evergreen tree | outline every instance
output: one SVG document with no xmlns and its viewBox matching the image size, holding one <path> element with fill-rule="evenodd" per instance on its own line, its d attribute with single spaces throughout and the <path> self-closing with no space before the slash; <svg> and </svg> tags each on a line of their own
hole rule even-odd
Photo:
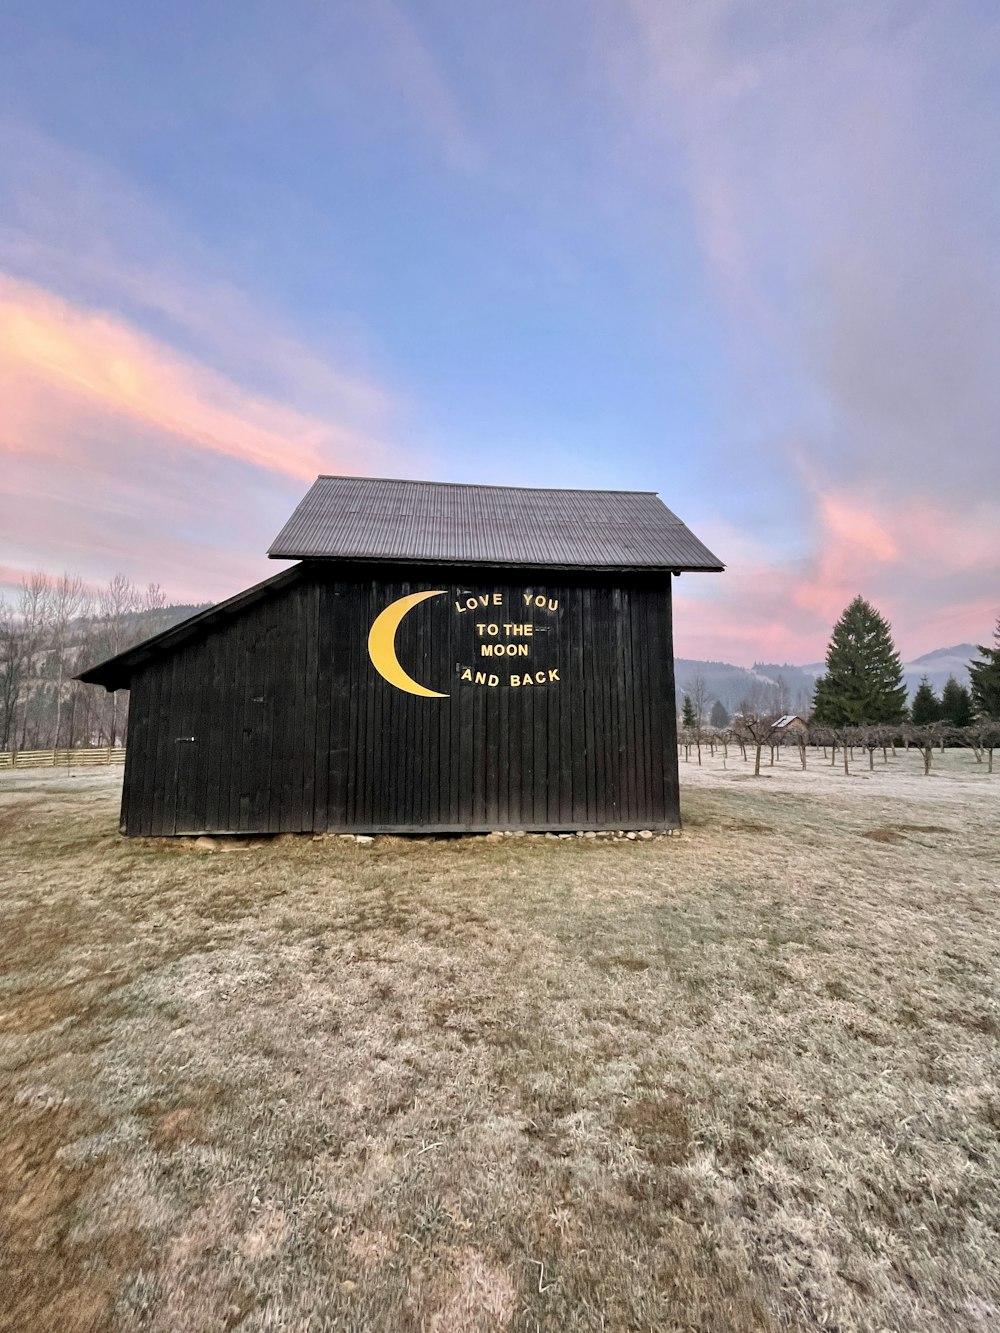
<svg viewBox="0 0 1000 1333">
<path fill-rule="evenodd" d="M 992 649 L 982 645 L 977 646 L 982 660 L 970 662 L 969 669 L 972 685 L 972 702 L 976 712 L 996 722 L 1000 722 L 1000 617 L 998 619 L 994 637 L 996 646 Z"/>
<path fill-rule="evenodd" d="M 911 707 L 911 720 L 914 726 L 924 726 L 939 721 L 942 717 L 942 705 L 925 675 L 921 681 L 914 695 Z"/>
<path fill-rule="evenodd" d="M 972 704 L 969 690 L 950 676 L 942 691 L 941 700 L 941 718 L 957 727 L 967 727 L 972 721 Z"/>
<path fill-rule="evenodd" d="M 814 701 L 814 721 L 827 726 L 893 723 L 903 720 L 905 714 L 906 694 L 900 657 L 894 646 L 888 622 L 870 604 L 859 596 L 852 601 L 834 627 L 826 658 L 826 673 L 817 680 Z"/>
<path fill-rule="evenodd" d="M 683 699 L 682 714 L 682 723 L 685 728 L 695 728 L 697 724 L 697 720 L 691 700 L 688 695 L 684 695 Z"/>
<path fill-rule="evenodd" d="M 730 723 L 730 714 L 720 700 L 716 700 L 712 707 L 710 715 L 710 723 L 714 728 L 719 729 L 725 728 Z"/>
</svg>

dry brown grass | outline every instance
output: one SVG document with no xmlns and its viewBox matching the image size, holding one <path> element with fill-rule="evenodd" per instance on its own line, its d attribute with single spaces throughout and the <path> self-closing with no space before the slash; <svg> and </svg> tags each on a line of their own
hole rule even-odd
<svg viewBox="0 0 1000 1333">
<path fill-rule="evenodd" d="M 997 833 L 1000 780 L 980 777 L 968 756 L 947 755 L 930 779 L 911 779 L 912 757 L 864 778 L 784 763 L 748 783 L 738 763 L 686 767 L 685 836 L 634 844 L 595 840 L 345 841 L 288 839 L 227 855 L 118 838 L 113 776 L 4 775 L 0 791 L 0 1327 L 20 1332 L 106 1330 L 483 1330 L 982 1330 L 1000 1327 Z"/>
</svg>

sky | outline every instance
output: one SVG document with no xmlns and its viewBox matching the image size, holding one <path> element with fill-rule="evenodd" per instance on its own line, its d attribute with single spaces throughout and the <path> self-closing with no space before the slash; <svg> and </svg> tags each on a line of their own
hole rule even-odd
<svg viewBox="0 0 1000 1333">
<path fill-rule="evenodd" d="M 469 6 L 450 0 L 175 0 L 172 4 L 6 0 L 0 15 L 0 593 L 32 569 L 159 582 L 173 601 L 219 600 L 278 570 L 265 549 L 319 472 L 500 484 L 654 490 L 722 558 L 728 571 L 674 582 L 677 655 L 735 662 L 820 660 L 839 612 L 859 592 L 888 617 L 904 659 L 960 641 L 988 642 L 1000 607 L 1000 10 L 995 4 L 842 0 L 520 0 Z"/>
</svg>

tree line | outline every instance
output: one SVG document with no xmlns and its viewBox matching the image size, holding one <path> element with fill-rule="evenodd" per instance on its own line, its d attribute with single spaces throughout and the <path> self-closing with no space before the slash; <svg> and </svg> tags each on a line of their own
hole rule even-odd
<svg viewBox="0 0 1000 1333">
<path fill-rule="evenodd" d="M 801 749 L 804 767 L 806 741 L 842 750 L 846 766 L 848 750 L 859 745 L 873 751 L 900 743 L 920 749 L 924 756 L 925 772 L 929 772 L 934 746 L 950 743 L 968 745 L 979 759 L 987 753 L 991 773 L 994 749 L 1000 746 L 1000 617 L 994 631 L 994 646 L 978 645 L 979 658 L 969 664 L 971 689 L 950 678 L 939 697 L 924 677 L 908 708 L 901 657 L 895 647 L 889 623 L 860 595 L 851 602 L 833 628 L 823 675 L 818 678 L 810 714 L 794 732 L 784 735 L 774 689 L 762 684 L 744 699 L 732 719 L 718 700 L 713 704 L 709 719 L 713 737 L 727 728 L 740 746 L 750 741 L 756 752 L 755 770 L 758 774 L 763 746 L 795 741 Z M 703 680 L 694 678 L 683 697 L 681 743 L 697 746 L 699 762 L 706 706 Z"/>
<path fill-rule="evenodd" d="M 103 586 L 91 588 L 77 575 L 66 573 L 54 579 L 38 571 L 25 576 L 11 601 L 0 600 L 0 750 L 68 748 L 124 744 L 127 733 L 127 692 L 106 693 L 72 679 L 77 673 L 169 627 L 191 609 L 170 607 L 162 589 L 154 582 L 141 589 L 120 573 Z"/>
</svg>

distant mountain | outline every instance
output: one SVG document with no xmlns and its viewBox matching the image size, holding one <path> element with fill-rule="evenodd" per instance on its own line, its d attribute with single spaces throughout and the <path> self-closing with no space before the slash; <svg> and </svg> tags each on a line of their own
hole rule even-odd
<svg viewBox="0 0 1000 1333">
<path fill-rule="evenodd" d="M 967 665 L 970 658 L 978 656 L 978 651 L 975 645 L 968 643 L 962 643 L 949 648 L 938 649 L 912 660 L 910 666 L 933 666 L 935 670 L 946 665 L 949 659 L 961 665 Z"/>
<path fill-rule="evenodd" d="M 968 662 L 979 657 L 976 645 L 965 643 L 946 648 L 935 650 L 904 664 L 904 677 L 911 697 L 924 675 L 939 694 L 949 676 L 954 676 L 959 684 L 969 686 Z"/>
<path fill-rule="evenodd" d="M 675 665 L 677 699 L 690 692 L 695 677 L 700 674 L 704 679 L 710 707 L 717 698 L 731 712 L 737 710 L 743 698 L 762 686 L 771 687 L 774 692 L 774 706 L 784 711 L 803 712 L 810 709 L 816 680 L 826 670 L 823 662 L 804 665 L 757 663 L 749 670 L 726 663 L 677 658 Z M 979 655 L 973 644 L 959 644 L 935 650 L 904 664 L 904 680 L 911 697 L 924 675 L 939 694 L 950 675 L 961 684 L 969 685 L 968 662 Z"/>
<path fill-rule="evenodd" d="M 675 662 L 676 693 L 679 698 L 692 690 L 695 676 L 701 675 L 704 679 L 709 705 L 717 699 L 731 712 L 736 711 L 743 700 L 764 688 L 774 693 L 774 706 L 782 711 L 800 712 L 810 707 L 814 686 L 814 678 L 807 675 L 798 667 L 792 665 L 756 664 L 751 670 L 726 663 L 678 658 Z"/>
</svg>

